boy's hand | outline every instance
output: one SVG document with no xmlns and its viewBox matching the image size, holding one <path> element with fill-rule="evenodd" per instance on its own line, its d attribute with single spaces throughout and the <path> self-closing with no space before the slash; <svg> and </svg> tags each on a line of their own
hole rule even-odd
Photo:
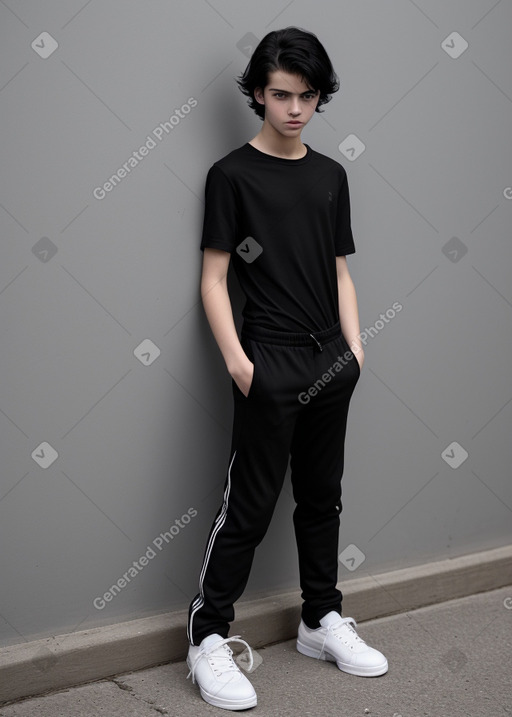
<svg viewBox="0 0 512 717">
<path fill-rule="evenodd" d="M 229 372 L 231 376 L 244 396 L 247 397 L 251 387 L 254 374 L 254 365 L 247 357 L 242 364 L 235 367 Z"/>
</svg>

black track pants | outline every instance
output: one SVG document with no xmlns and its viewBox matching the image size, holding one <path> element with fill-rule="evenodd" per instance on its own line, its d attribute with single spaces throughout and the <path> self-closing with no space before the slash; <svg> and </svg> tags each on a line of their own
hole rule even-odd
<svg viewBox="0 0 512 717">
<path fill-rule="evenodd" d="M 293 517 L 298 551 L 303 620 L 311 628 L 319 627 L 319 619 L 332 609 L 341 613 L 342 593 L 336 588 L 338 572 L 338 539 L 341 508 L 341 480 L 344 462 L 344 443 L 349 402 L 360 373 L 359 365 L 337 325 L 328 330 L 312 334 L 293 334 L 252 327 L 242 329 L 242 347 L 255 366 L 253 380 L 247 397 L 233 384 L 235 406 L 232 445 L 222 504 L 213 523 L 207 543 L 199 581 L 199 592 L 190 605 L 187 629 L 188 641 L 197 646 L 208 634 L 216 633 L 227 638 L 230 623 L 234 618 L 234 603 L 242 594 L 247 583 L 256 547 L 265 535 L 281 490 L 290 456 L 292 486 L 296 506 Z"/>
</svg>

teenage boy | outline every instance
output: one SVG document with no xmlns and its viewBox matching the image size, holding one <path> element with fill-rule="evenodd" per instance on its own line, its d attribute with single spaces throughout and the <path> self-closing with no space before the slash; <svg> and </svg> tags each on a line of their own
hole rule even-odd
<svg viewBox="0 0 512 717">
<path fill-rule="evenodd" d="M 349 402 L 363 363 L 356 296 L 345 258 L 354 251 L 346 173 L 340 164 L 301 143 L 302 129 L 339 86 L 328 55 L 315 35 L 295 27 L 269 33 L 258 46 L 238 83 L 263 124 L 259 133 L 249 142 L 214 164 L 207 175 L 205 212 L 201 248 L 204 252 L 201 291 L 207 318 L 231 376 L 234 399 L 233 435 L 223 500 L 210 531 L 199 580 L 199 592 L 189 607 L 187 633 L 190 644 L 187 663 L 205 701 L 221 708 L 239 710 L 257 705 L 254 687 L 234 662 L 228 641 L 245 643 L 252 668 L 252 650 L 240 636 L 228 637 L 229 624 L 234 618 L 234 605 L 246 586 L 255 550 L 267 531 L 291 456 L 291 479 L 296 506 L 293 517 L 297 544 L 303 604 L 296 648 L 304 655 L 336 662 L 339 669 L 354 675 L 378 676 L 389 669 L 384 655 L 370 647 L 357 635 L 353 618 L 341 616 L 341 592 L 337 589 L 338 547 L 345 432 Z M 226 279 L 231 259 L 246 298 L 240 341 L 236 332 Z"/>
</svg>

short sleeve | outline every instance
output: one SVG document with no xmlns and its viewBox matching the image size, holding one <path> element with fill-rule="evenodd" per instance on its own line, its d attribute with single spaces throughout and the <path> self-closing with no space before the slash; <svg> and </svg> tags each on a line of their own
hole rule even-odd
<svg viewBox="0 0 512 717">
<path fill-rule="evenodd" d="M 338 199 L 336 219 L 335 240 L 336 256 L 342 256 L 355 253 L 355 248 L 351 226 L 350 200 L 347 176 L 344 169 Z"/>
<path fill-rule="evenodd" d="M 208 248 L 220 249 L 231 253 L 237 247 L 238 205 L 236 190 L 227 176 L 218 166 L 213 165 L 208 172 L 205 188 L 205 207 L 201 245 L 201 250 Z"/>
</svg>

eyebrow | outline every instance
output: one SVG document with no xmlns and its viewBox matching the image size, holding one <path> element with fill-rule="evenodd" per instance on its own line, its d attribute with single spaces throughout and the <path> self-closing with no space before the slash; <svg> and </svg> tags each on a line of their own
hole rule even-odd
<svg viewBox="0 0 512 717">
<path fill-rule="evenodd" d="M 269 88 L 269 91 L 273 91 L 286 94 L 295 94 L 288 91 L 276 88 Z M 315 90 L 311 89 L 299 94 L 301 95 L 315 93 L 319 90 Z"/>
</svg>

